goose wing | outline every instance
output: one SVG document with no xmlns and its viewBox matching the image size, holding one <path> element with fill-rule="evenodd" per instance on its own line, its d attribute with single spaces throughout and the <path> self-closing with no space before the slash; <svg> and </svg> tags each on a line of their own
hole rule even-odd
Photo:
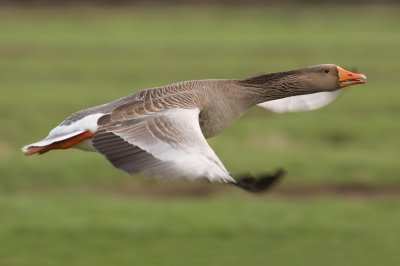
<svg viewBox="0 0 400 266">
<path fill-rule="evenodd" d="M 341 92 L 339 91 L 332 92 L 322 92 L 304 95 L 294 96 L 284 98 L 270 101 L 258 104 L 259 106 L 277 113 L 279 113 L 309 111 L 321 108 L 327 105 L 336 99 Z"/>
<path fill-rule="evenodd" d="M 105 125 L 100 125 L 99 129 L 93 139 L 93 146 L 101 153 L 117 168 L 131 174 L 140 172 L 157 177 L 166 178 L 170 177 L 192 179 L 206 178 L 211 181 L 230 183 L 236 183 L 209 145 L 202 133 L 199 123 L 199 109 L 175 108 L 133 116 L 126 113 L 115 120 L 112 113 L 109 118 L 103 119 Z"/>
</svg>

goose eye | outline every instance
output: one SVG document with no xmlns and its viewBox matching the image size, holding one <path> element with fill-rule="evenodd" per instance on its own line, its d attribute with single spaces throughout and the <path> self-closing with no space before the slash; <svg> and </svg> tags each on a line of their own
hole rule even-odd
<svg viewBox="0 0 400 266">
<path fill-rule="evenodd" d="M 328 69 L 324 69 L 323 72 L 325 73 L 329 73 L 331 71 Z"/>
</svg>

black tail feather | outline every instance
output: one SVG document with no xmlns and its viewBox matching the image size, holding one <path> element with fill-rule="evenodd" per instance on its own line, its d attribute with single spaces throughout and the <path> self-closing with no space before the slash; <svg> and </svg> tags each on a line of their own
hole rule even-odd
<svg viewBox="0 0 400 266">
<path fill-rule="evenodd" d="M 285 174 L 286 173 L 284 169 L 278 169 L 277 171 L 272 174 L 265 174 L 258 177 L 255 177 L 249 174 L 244 175 L 237 178 L 236 179 L 237 182 L 233 184 L 240 188 L 249 192 L 260 193 L 266 191 L 272 187 L 281 180 L 281 179 Z"/>
</svg>

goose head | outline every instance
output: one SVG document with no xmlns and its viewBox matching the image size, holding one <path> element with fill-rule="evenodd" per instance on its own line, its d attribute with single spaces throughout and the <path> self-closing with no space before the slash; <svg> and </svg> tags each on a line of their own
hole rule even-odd
<svg viewBox="0 0 400 266">
<path fill-rule="evenodd" d="M 362 74 L 354 73 L 344 69 L 343 68 L 333 64 L 324 64 L 322 65 L 313 66 L 300 69 L 298 70 L 298 74 L 293 78 L 298 80 L 297 81 L 302 87 L 307 88 L 308 92 L 313 92 L 334 91 L 346 87 L 358 84 L 362 84 L 366 83 L 366 76 Z"/>
<path fill-rule="evenodd" d="M 366 83 L 366 75 L 351 72 L 333 64 L 321 64 L 323 65 L 318 65 L 306 67 L 290 71 L 284 72 L 273 73 L 254 77 L 240 81 L 240 84 L 249 87 L 259 89 L 260 93 L 267 99 L 272 98 L 270 97 L 280 98 L 304 94 L 335 91 L 342 88 L 358 84 L 362 84 Z"/>
</svg>

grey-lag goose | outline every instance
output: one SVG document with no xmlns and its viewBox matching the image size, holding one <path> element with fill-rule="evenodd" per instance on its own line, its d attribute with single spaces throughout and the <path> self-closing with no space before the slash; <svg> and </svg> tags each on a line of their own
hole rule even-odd
<svg viewBox="0 0 400 266">
<path fill-rule="evenodd" d="M 101 153 L 117 168 L 131 174 L 140 173 L 161 178 L 207 179 L 212 182 L 220 182 L 232 184 L 249 191 L 260 191 L 271 185 L 283 172 L 278 172 L 273 175 L 260 178 L 247 177 L 242 179 L 234 179 L 208 144 L 206 139 L 215 136 L 239 118 L 246 110 L 255 105 L 277 112 L 290 112 L 312 110 L 326 105 L 332 101 L 343 87 L 366 83 L 366 75 L 351 72 L 332 64 L 323 64 L 290 71 L 268 74 L 240 80 L 219 79 L 186 81 L 160 87 L 146 89 L 109 103 L 78 111 L 65 119 L 60 125 L 53 129 L 45 139 L 25 146 L 21 150 L 27 155 L 42 154 L 51 150 L 74 148 Z"/>
</svg>

